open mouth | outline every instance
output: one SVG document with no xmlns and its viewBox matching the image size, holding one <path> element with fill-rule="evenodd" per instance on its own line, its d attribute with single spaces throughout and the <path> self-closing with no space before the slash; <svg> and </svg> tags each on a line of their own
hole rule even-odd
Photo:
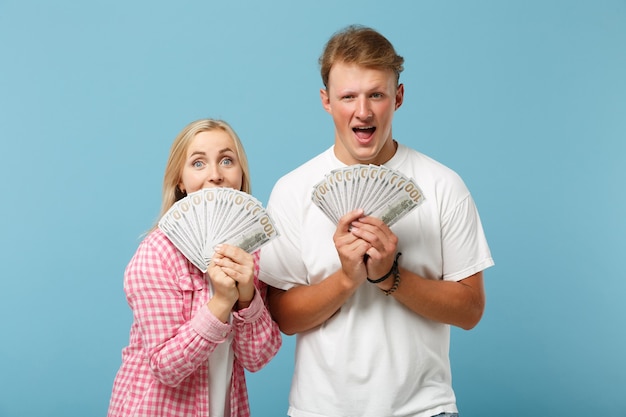
<svg viewBox="0 0 626 417">
<path fill-rule="evenodd" d="M 376 129 L 376 127 L 370 126 L 366 127 L 355 127 L 352 129 L 355 134 L 358 138 L 362 140 L 366 140 L 370 138 L 374 133 Z"/>
</svg>

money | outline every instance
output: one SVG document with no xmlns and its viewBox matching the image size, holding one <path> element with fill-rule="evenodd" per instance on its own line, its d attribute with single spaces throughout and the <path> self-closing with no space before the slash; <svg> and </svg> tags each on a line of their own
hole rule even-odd
<svg viewBox="0 0 626 417">
<path fill-rule="evenodd" d="M 334 170 L 325 175 L 324 179 L 314 185 L 311 197 L 313 202 L 321 209 L 328 218 L 336 224 L 343 215 L 350 211 L 360 208 L 364 210 L 365 214 L 379 218 L 390 227 L 425 200 L 421 190 L 412 178 L 407 177 L 401 173 L 384 166 L 359 164 L 344 167 Z"/>
<path fill-rule="evenodd" d="M 188 195 L 174 204 L 162 217 L 158 223 L 158 227 L 185 257 L 203 272 L 207 271 L 208 265 L 214 253 L 214 248 L 217 244 L 226 243 L 239 247 L 250 253 L 256 250 L 279 235 L 274 223 L 260 202 L 250 194 L 230 188 L 206 188 Z"/>
</svg>

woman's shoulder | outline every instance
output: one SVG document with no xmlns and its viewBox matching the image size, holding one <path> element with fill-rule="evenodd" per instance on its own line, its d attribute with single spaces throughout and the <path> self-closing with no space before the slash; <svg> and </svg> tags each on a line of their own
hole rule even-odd
<svg viewBox="0 0 626 417">
<path fill-rule="evenodd" d="M 170 254 L 177 249 L 174 246 L 164 233 L 164 232 L 157 227 L 146 235 L 140 243 L 137 252 L 145 252 L 160 253 L 164 255 Z"/>
<path fill-rule="evenodd" d="M 177 281 L 184 277 L 189 277 L 193 275 L 202 275 L 173 244 L 161 230 L 157 228 L 149 233 L 140 244 L 135 254 L 126 268 L 126 278 L 127 284 L 137 280 L 145 280 L 151 277 L 157 281 L 165 277 L 170 277 Z"/>
<path fill-rule="evenodd" d="M 167 237 L 163 231 L 157 228 L 148 233 L 148 234 L 141 242 L 132 260 L 140 260 L 140 263 L 145 264 L 146 262 L 151 263 L 160 263 L 167 266 L 172 266 L 180 263 L 181 259 L 185 257 L 182 254 Z"/>
</svg>

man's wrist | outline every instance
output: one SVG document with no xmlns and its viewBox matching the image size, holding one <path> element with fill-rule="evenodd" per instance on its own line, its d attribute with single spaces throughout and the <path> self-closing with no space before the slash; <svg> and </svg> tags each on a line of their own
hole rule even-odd
<svg viewBox="0 0 626 417">
<path fill-rule="evenodd" d="M 372 279 L 368 277 L 367 276 L 367 281 L 374 284 L 378 284 L 384 281 L 393 276 L 395 277 L 398 273 L 398 258 L 403 254 L 399 251 L 396 255 L 395 259 L 391 268 L 388 273 L 381 277 L 376 279 Z"/>
<path fill-rule="evenodd" d="M 398 289 L 400 282 L 400 274 L 399 269 L 397 269 L 394 278 L 392 286 L 388 289 L 382 289 L 381 287 L 381 291 L 387 296 L 391 295 L 393 293 Z"/>
</svg>

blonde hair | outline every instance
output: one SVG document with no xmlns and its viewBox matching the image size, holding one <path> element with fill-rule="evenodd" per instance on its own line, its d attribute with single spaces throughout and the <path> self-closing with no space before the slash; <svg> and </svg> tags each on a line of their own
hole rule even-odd
<svg viewBox="0 0 626 417">
<path fill-rule="evenodd" d="M 180 182 L 189 146 L 192 140 L 198 133 L 208 131 L 221 130 L 227 133 L 233 140 L 235 147 L 235 152 L 242 171 L 242 182 L 241 191 L 251 194 L 251 189 L 249 167 L 245 151 L 240 139 L 232 127 L 226 122 L 222 120 L 210 119 L 201 119 L 190 123 L 178 134 L 171 146 L 168 160 L 165 169 L 162 192 L 162 205 L 159 219 L 170 209 L 175 202 L 186 196 L 186 193 L 182 192 L 178 186 Z"/>
<path fill-rule="evenodd" d="M 398 55 L 389 40 L 372 28 L 358 25 L 350 25 L 334 34 L 326 44 L 323 52 L 319 59 L 322 80 L 325 87 L 328 87 L 329 74 L 333 65 L 338 62 L 357 65 L 369 68 L 392 70 L 396 76 L 396 82 L 399 83 L 400 74 L 403 70 L 404 58 Z"/>
</svg>

